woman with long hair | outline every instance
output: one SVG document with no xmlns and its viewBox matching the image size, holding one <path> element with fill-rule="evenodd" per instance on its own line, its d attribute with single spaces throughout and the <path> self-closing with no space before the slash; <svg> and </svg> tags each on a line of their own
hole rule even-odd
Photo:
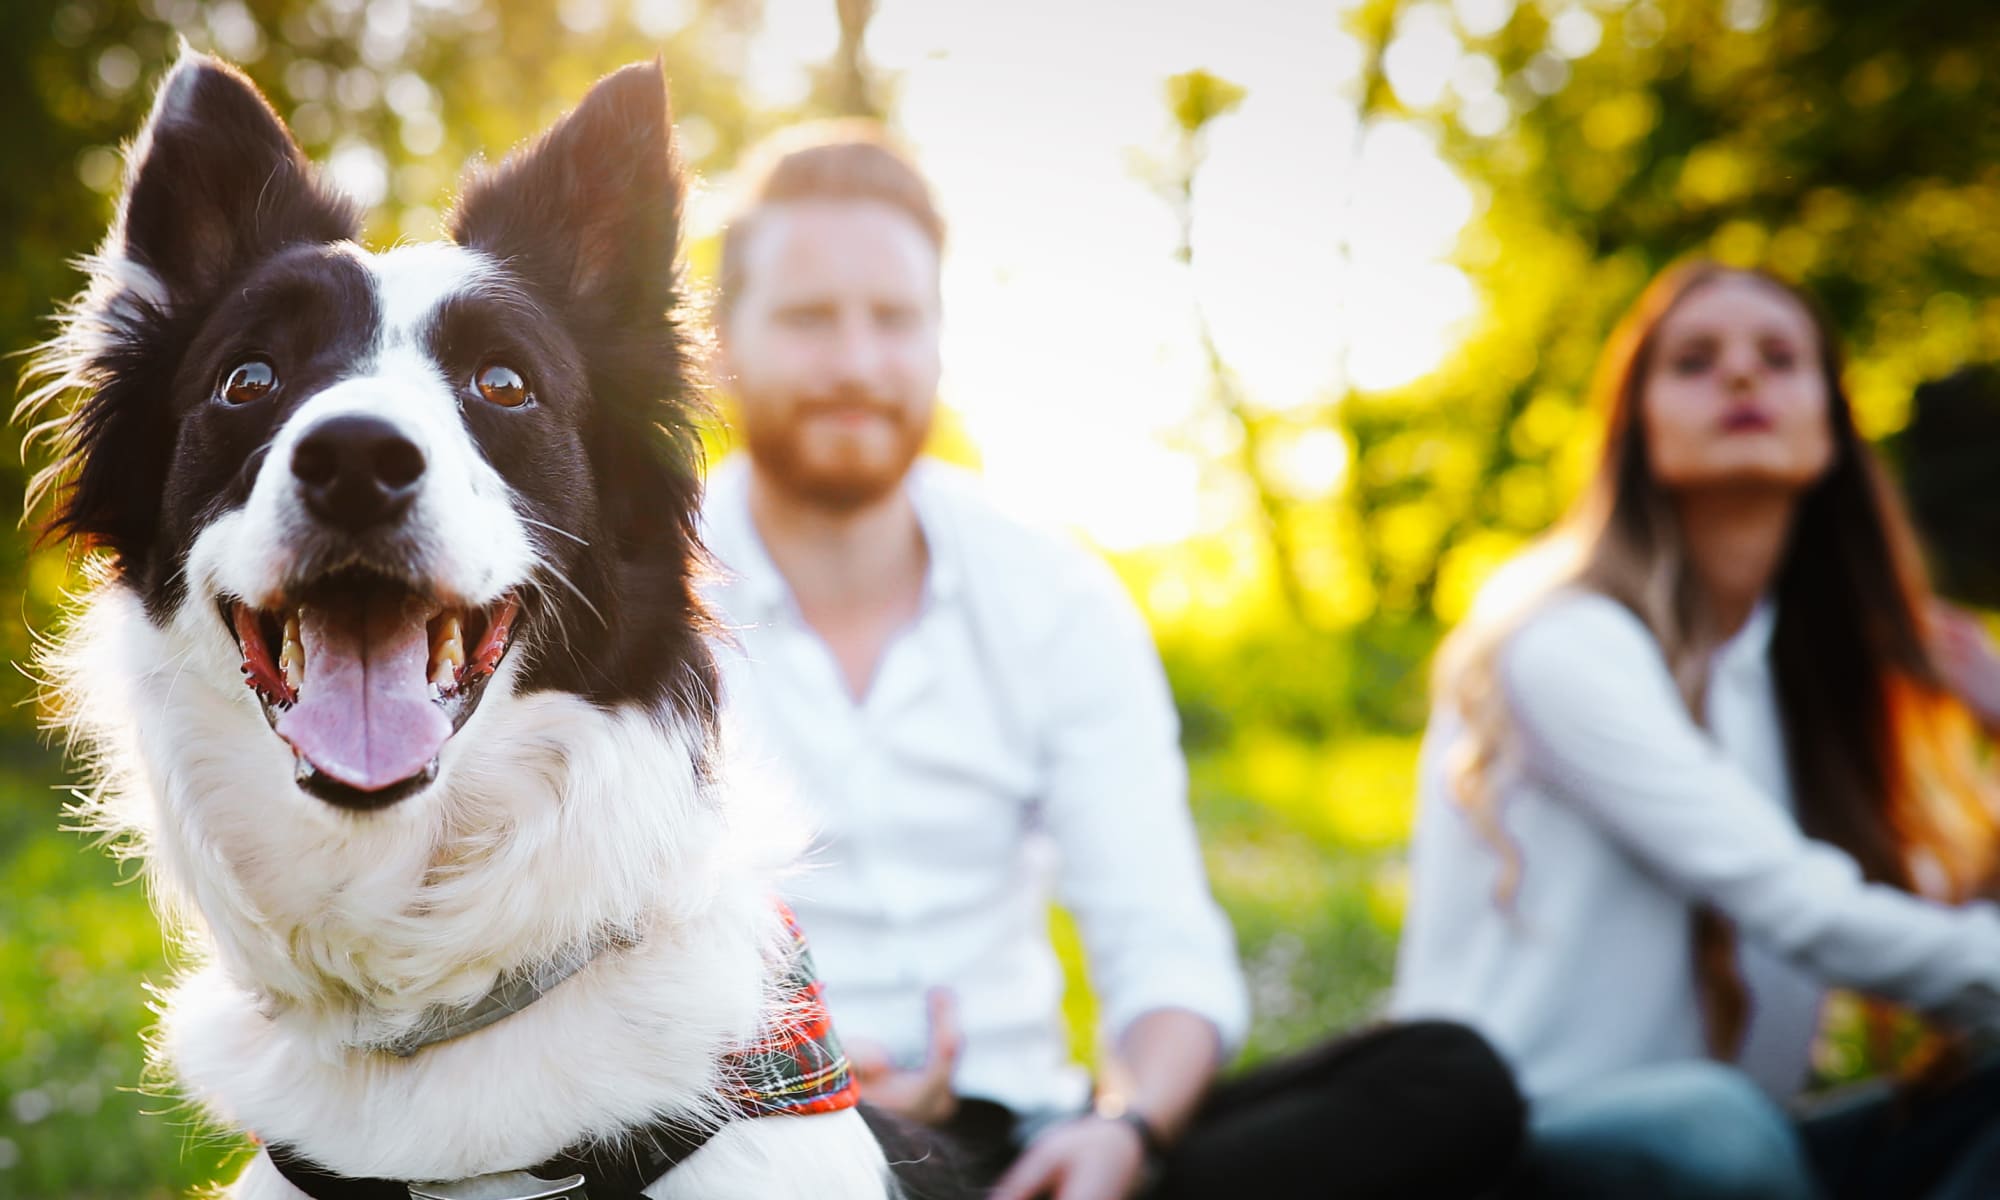
<svg viewBox="0 0 2000 1200">
<path fill-rule="evenodd" d="M 1835 329 L 1801 293 L 1762 273 L 1692 261 L 1656 278 L 1612 336 L 1596 378 L 1608 434 L 1595 477 L 1558 529 L 1498 575 L 1440 653 L 1422 765 L 1412 893 L 1395 990 L 1400 1015 L 1451 1015 L 1479 1027 L 1510 1059 L 1535 1107 L 1524 1193 L 1535 1196 L 1959 1198 L 2000 1195 L 2000 1067 L 1973 1065 L 1919 1093 L 1884 1087 L 1796 1123 L 1781 1107 L 1805 1084 L 1825 989 L 1845 986 L 1910 1008 L 1944 1031 L 2000 1033 L 2000 910 L 1974 898 L 1993 870 L 2000 797 L 1981 759 L 1980 728 L 2000 729 L 2000 660 L 1972 622 L 1932 598 L 1912 532 L 1849 411 Z"/>
</svg>

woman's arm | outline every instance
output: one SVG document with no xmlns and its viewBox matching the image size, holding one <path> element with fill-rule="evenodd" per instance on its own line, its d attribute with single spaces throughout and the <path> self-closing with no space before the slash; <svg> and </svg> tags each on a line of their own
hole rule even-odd
<svg viewBox="0 0 2000 1200">
<path fill-rule="evenodd" d="M 1518 736 L 1521 768 L 1559 799 L 1574 805 L 1674 889 L 1719 908 L 1750 936 L 1832 983 L 1869 990 L 1957 1022 L 2000 1031 L 2000 911 L 1985 903 L 1952 908 L 1866 881 L 1846 853 L 1804 836 L 1783 804 L 1762 792 L 1689 717 L 1651 632 L 1627 609 L 1601 596 L 1581 595 L 1561 600 L 1517 632 L 1502 654 L 1501 675 Z"/>
</svg>

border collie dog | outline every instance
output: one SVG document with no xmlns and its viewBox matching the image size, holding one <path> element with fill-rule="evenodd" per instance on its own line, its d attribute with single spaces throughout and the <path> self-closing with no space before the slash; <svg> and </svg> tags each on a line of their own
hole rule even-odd
<svg viewBox="0 0 2000 1200">
<path fill-rule="evenodd" d="M 467 183 L 444 242 L 365 251 L 354 204 L 324 186 L 255 87 L 230 67 L 187 51 L 167 76 L 130 156 L 118 218 L 23 401 L 57 448 L 36 489 L 53 497 L 52 529 L 100 549 L 101 575 L 50 658 L 60 709 L 96 780 L 83 812 L 142 854 L 157 906 L 188 937 L 191 966 L 164 997 L 157 1054 L 188 1099 L 261 1145 L 231 1196 L 310 1196 L 885 1197 L 897 1188 L 859 1111 L 804 952 L 773 888 L 798 846 L 750 789 L 726 787 L 703 616 L 696 597 L 699 452 L 686 335 L 676 322 L 679 185 L 661 68 L 632 66 L 607 77 L 542 138 Z"/>
</svg>

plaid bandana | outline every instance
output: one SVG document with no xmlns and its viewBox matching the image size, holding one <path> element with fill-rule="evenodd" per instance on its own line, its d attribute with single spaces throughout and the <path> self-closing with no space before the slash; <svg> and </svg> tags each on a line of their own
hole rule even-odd
<svg viewBox="0 0 2000 1200">
<path fill-rule="evenodd" d="M 789 907 L 778 904 L 788 937 L 775 967 L 781 969 L 772 1016 L 765 1031 L 753 1042 L 730 1052 L 722 1062 L 722 1097 L 742 1118 L 826 1113 L 856 1106 L 860 1091 L 833 1029 L 804 935 Z M 552 1197 L 582 1195 L 579 1185 L 600 1197 L 633 1197 L 704 1145 L 714 1130 L 670 1117 L 633 1132 L 635 1136 L 612 1154 L 595 1145 L 576 1146 L 525 1172 L 506 1172 L 445 1185 L 447 1192 L 394 1180 L 347 1177 L 318 1166 L 281 1144 L 264 1147 L 274 1167 L 298 1190 L 317 1200 L 406 1200 L 413 1195 L 462 1195 L 465 1182 L 488 1188 L 478 1193 L 500 1195 L 490 1187 L 530 1188 L 507 1195 Z"/>
<path fill-rule="evenodd" d="M 824 985 L 818 976 L 802 930 L 788 906 L 777 904 L 788 935 L 778 996 L 778 1006 L 768 1029 L 755 1043 L 732 1052 L 724 1062 L 724 1096 L 745 1116 L 800 1115 L 830 1112 L 853 1107 L 859 1102 L 859 1087 L 841 1047 L 823 999 Z"/>
</svg>

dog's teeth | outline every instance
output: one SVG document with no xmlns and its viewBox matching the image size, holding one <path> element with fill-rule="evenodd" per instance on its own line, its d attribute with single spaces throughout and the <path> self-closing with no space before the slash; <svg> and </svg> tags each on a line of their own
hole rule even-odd
<svg viewBox="0 0 2000 1200">
<path fill-rule="evenodd" d="M 462 631 L 459 619 L 455 613 L 443 618 L 434 639 L 431 656 L 431 683 L 441 689 L 448 689 L 454 685 L 465 660 Z"/>
<path fill-rule="evenodd" d="M 285 683 L 296 693 L 302 688 L 305 671 L 305 653 L 299 631 L 299 617 L 295 614 L 288 617 L 285 624 L 279 660 L 279 664 Z"/>
</svg>

